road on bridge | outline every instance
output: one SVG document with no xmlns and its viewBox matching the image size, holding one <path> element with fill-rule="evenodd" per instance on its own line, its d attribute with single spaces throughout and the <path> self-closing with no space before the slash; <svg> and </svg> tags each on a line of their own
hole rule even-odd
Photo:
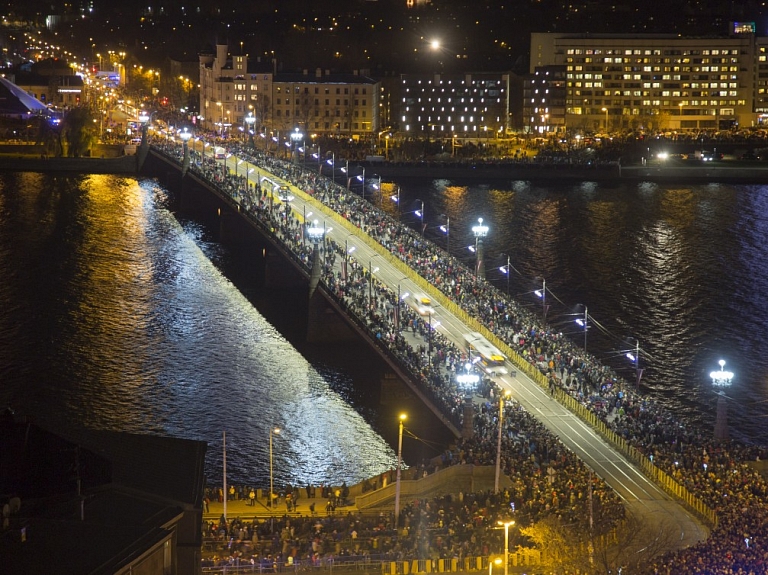
<svg viewBox="0 0 768 575">
<path fill-rule="evenodd" d="M 679 502 L 651 481 L 584 422 L 549 395 L 545 390 L 507 361 L 508 374 L 492 377 L 503 390 L 510 390 L 512 397 L 541 422 L 600 477 L 617 492 L 631 511 L 644 518 L 667 537 L 675 537 L 677 546 L 685 547 L 707 538 L 709 534 L 708 528 Z M 356 259 L 366 270 L 373 269 L 375 277 L 396 293 L 416 295 L 423 293 L 422 289 L 360 238 L 366 233 L 345 219 L 342 223 L 336 220 L 325 228 L 329 230 L 328 237 L 349 250 L 348 257 Z M 290 196 L 284 198 L 300 221 L 311 211 L 318 215 L 306 219 L 324 221 L 314 198 L 304 199 L 291 184 L 248 162 L 232 157 L 226 160 L 233 173 L 236 166 L 240 174 L 248 173 L 249 182 L 254 184 L 266 178 L 274 185 L 267 187 L 275 203 L 281 201 L 278 197 L 279 185 L 289 185 L 293 190 Z M 472 330 L 444 307 L 436 305 L 431 316 L 432 327 L 461 348 L 465 347 L 464 334 Z M 410 297 L 405 300 L 413 307 L 417 306 L 414 299 Z"/>
</svg>

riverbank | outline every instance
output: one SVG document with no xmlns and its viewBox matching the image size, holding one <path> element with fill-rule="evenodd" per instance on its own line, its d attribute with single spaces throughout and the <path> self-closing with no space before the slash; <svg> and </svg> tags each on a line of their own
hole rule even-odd
<svg viewBox="0 0 768 575">
<path fill-rule="evenodd" d="M 768 164 L 734 162 L 730 163 L 684 165 L 672 164 L 645 166 L 621 166 L 617 163 L 589 166 L 562 164 L 527 163 L 451 163 L 430 162 L 407 164 L 368 164 L 365 169 L 385 179 L 410 178 L 465 180 L 519 180 L 537 182 L 571 182 L 590 181 L 603 182 L 636 181 L 695 183 L 711 182 L 757 184 L 768 183 Z"/>
<path fill-rule="evenodd" d="M 49 158 L 34 157 L 27 155 L 0 155 L 0 171 L 31 172 L 64 172 L 94 174 L 135 174 L 137 170 L 137 156 L 124 156 L 112 158 L 96 158 L 92 157 L 80 158 L 57 157 Z"/>
</svg>

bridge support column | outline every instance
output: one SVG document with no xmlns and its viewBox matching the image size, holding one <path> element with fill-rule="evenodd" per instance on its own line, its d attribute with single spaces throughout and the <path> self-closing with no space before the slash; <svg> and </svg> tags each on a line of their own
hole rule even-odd
<svg viewBox="0 0 768 575">
<path fill-rule="evenodd" d="M 239 213 L 233 212 L 226 209 L 218 208 L 219 222 L 219 240 L 225 243 L 242 243 L 249 239 L 247 225 L 243 220 Z"/>
<path fill-rule="evenodd" d="M 464 401 L 463 410 L 463 415 L 462 438 L 467 439 L 472 439 L 474 436 L 474 432 L 473 421 L 475 409 L 472 397 L 470 396 L 466 396 Z"/>
<path fill-rule="evenodd" d="M 483 241 L 480 237 L 477 242 L 477 276 L 480 280 L 484 280 L 486 276 L 485 271 L 484 251 L 483 246 Z"/>
<path fill-rule="evenodd" d="M 333 308 L 329 306 L 324 296 L 315 289 L 309 299 L 307 329 L 307 341 L 312 343 L 325 342 L 340 342 L 357 340 L 358 334 L 350 327 L 345 318 L 339 316 Z"/>
<path fill-rule="evenodd" d="M 311 299 L 318 285 L 321 276 L 322 266 L 320 259 L 319 242 L 315 240 L 312 255 L 312 266 L 310 271 L 309 286 L 309 298 Z"/>
<path fill-rule="evenodd" d="M 728 422 L 728 417 L 727 413 L 728 409 L 726 398 L 722 395 L 719 395 L 717 403 L 715 428 L 714 433 L 715 440 L 727 440 L 729 437 Z"/>
</svg>

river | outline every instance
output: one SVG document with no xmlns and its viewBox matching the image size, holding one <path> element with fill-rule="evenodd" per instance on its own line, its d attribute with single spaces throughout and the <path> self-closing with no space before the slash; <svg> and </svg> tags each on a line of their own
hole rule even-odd
<svg viewBox="0 0 768 575">
<path fill-rule="evenodd" d="M 421 220 L 414 212 L 425 202 L 425 236 L 445 246 L 449 238 L 452 253 L 473 267 L 475 255 L 467 248 L 476 242 L 471 228 L 481 216 L 490 229 L 484 243 L 487 279 L 542 315 L 541 300 L 533 293 L 547 281 L 548 322 L 583 346 L 583 330 L 573 321 L 588 308 L 589 322 L 587 350 L 611 365 L 626 379 L 635 382 L 634 366 L 625 353 L 641 345 L 642 391 L 694 422 L 713 430 L 716 401 L 709 373 L 718 369 L 721 358 L 735 375 L 732 386 L 727 389 L 731 435 L 747 441 L 768 442 L 768 341 L 764 336 L 768 328 L 768 186 L 711 184 L 694 186 L 635 183 L 537 185 L 522 181 L 468 182 L 434 179 L 401 179 L 401 220 L 418 229 Z M 510 263 L 509 277 L 498 268 Z M 450 238 L 438 227 L 449 224 Z"/>
<path fill-rule="evenodd" d="M 154 180 L 109 176 L 61 176 L 9 172 L 0 176 L 0 401 L 54 429 L 74 425 L 203 440 L 210 444 L 205 473 L 212 484 L 221 480 L 221 433 L 226 429 L 229 480 L 267 486 L 269 428 L 280 427 L 273 444 L 275 483 L 354 482 L 384 471 L 395 464 L 396 424 L 392 405 L 382 406 L 374 390 L 386 369 L 363 345 L 312 347 L 301 343 L 302 323 L 290 314 L 302 294 L 264 295 L 249 277 L 246 254 L 232 252 L 215 242 L 206 227 L 172 212 L 170 194 Z M 583 345 L 583 335 L 572 316 L 589 307 L 588 349 L 631 378 L 635 376 L 623 352 L 641 341 L 644 391 L 698 424 L 713 427 L 715 400 L 708 375 L 722 358 L 736 375 L 729 391 L 732 435 L 765 442 L 768 410 L 768 344 L 763 336 L 768 320 L 768 268 L 766 264 L 768 188 L 760 186 L 667 186 L 652 184 L 535 186 L 520 181 L 469 185 L 444 180 L 402 180 L 401 220 L 417 227 L 416 207 L 425 202 L 426 237 L 447 241 L 438 226 L 450 220 L 451 252 L 473 265 L 471 226 L 482 216 L 490 229 L 485 246 L 488 279 L 506 291 L 508 278 L 497 269 L 510 262 L 509 291 L 538 313 L 540 302 L 532 293 L 546 277 L 550 322 Z M 406 461 L 414 463 L 446 435 L 428 436 L 435 422 L 427 422 L 403 443 Z"/>
</svg>

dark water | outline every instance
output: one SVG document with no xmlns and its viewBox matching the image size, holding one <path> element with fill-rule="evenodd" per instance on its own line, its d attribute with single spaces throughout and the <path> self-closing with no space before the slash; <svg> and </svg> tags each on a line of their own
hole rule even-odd
<svg viewBox="0 0 768 575">
<path fill-rule="evenodd" d="M 214 263 L 227 267 L 232 257 L 209 239 L 201 226 L 178 219 L 168 210 L 169 194 L 153 181 L 109 176 L 59 177 L 23 173 L 0 176 L 0 404 L 9 405 L 54 429 L 80 424 L 92 428 L 177 436 L 210 442 L 206 473 L 212 482 L 220 481 L 222 430 L 227 430 L 228 480 L 269 485 L 269 428 L 282 428 L 273 445 L 275 483 L 353 482 L 384 471 L 395 463 L 394 451 L 372 426 L 376 424 L 375 405 L 355 404 L 364 393 L 351 384 L 361 375 L 336 364 L 332 353 L 310 364 L 250 303 Z M 373 380 L 379 376 L 369 364 L 367 372 Z"/>
<path fill-rule="evenodd" d="M 622 184 L 606 185 L 589 182 L 574 185 L 538 186 L 523 182 L 498 182 L 492 185 L 465 184 L 444 180 L 402 180 L 401 198 L 402 220 L 416 225 L 419 200 L 426 201 L 427 236 L 445 245 L 446 237 L 437 227 L 450 218 L 451 252 L 473 266 L 474 256 L 466 247 L 475 243 L 471 228 L 480 216 L 491 229 L 484 242 L 487 278 L 506 291 L 508 278 L 497 267 L 507 264 L 507 253 L 513 270 L 509 278 L 510 292 L 540 314 L 540 300 L 531 292 L 542 287 L 541 277 L 561 303 L 549 295 L 548 321 L 583 346 L 583 333 L 574 322 L 574 313 L 583 316 L 585 304 L 596 323 L 588 332 L 588 350 L 618 369 L 622 375 L 634 382 L 634 368 L 623 352 L 640 342 L 644 390 L 673 410 L 709 427 L 714 425 L 715 403 L 709 373 L 719 368 L 718 360 L 725 359 L 727 369 L 735 373 L 733 385 L 728 391 L 731 435 L 768 443 L 768 216 L 768 186 Z"/>
<path fill-rule="evenodd" d="M 212 240 L 206 228 L 171 212 L 169 194 L 154 181 L 109 176 L 63 177 L 21 173 L 0 175 L 0 406 L 10 405 L 54 428 L 74 425 L 193 438 L 210 442 L 206 473 L 213 483 L 221 476 L 221 430 L 227 430 L 229 480 L 268 485 L 268 438 L 271 425 L 283 430 L 273 443 L 275 480 L 301 483 L 356 481 L 389 468 L 395 460 L 397 404 L 379 405 L 377 385 L 384 369 L 363 345 L 316 347 L 301 344 L 301 294 L 281 293 L 277 298 L 259 291 L 249 274 L 249 253 L 231 253 Z M 588 349 L 633 378 L 623 352 L 628 336 L 640 338 L 647 391 L 676 412 L 712 426 L 715 403 L 708 375 L 722 357 L 737 376 L 729 392 L 732 434 L 767 441 L 768 387 L 765 332 L 768 321 L 767 188 L 756 186 L 659 186 L 648 184 L 608 187 L 591 184 L 543 188 L 517 182 L 466 187 L 445 181 L 403 181 L 402 210 L 416 209 L 416 198 L 426 200 L 427 236 L 445 242 L 437 227 L 450 215 L 452 251 L 472 265 L 470 226 L 483 216 L 491 231 L 485 242 L 488 277 L 504 290 L 508 285 L 497 267 L 511 261 L 510 292 L 539 311 L 533 294 L 543 276 L 561 304 L 550 297 L 549 321 L 583 342 L 571 315 L 583 302 L 605 331 L 595 327 L 588 333 Z M 405 460 L 414 463 L 446 438 L 423 413 L 404 444 Z M 405 213 L 402 220 L 415 224 L 415 216 Z"/>
</svg>

